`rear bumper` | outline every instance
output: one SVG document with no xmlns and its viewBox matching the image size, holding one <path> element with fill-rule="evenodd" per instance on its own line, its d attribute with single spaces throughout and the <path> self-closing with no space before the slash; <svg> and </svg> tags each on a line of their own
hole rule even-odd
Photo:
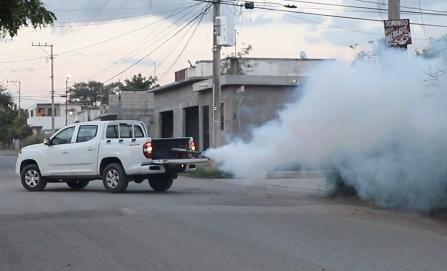
<svg viewBox="0 0 447 271">
<path fill-rule="evenodd" d="M 162 165 L 166 165 L 173 164 L 171 165 L 188 164 L 195 164 L 208 162 L 210 160 L 207 158 L 191 158 L 189 159 L 160 159 L 152 160 L 151 164 Z"/>
<path fill-rule="evenodd" d="M 174 171 L 175 173 L 196 171 L 198 163 L 204 163 L 210 161 L 206 158 L 193 158 L 191 159 L 158 159 L 142 163 L 141 166 L 143 169 L 144 174 L 161 174 L 170 171 L 170 172 Z"/>
</svg>

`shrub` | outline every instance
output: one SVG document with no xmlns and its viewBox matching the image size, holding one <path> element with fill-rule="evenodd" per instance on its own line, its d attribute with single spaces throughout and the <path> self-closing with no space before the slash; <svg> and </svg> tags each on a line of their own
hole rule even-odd
<svg viewBox="0 0 447 271">
<path fill-rule="evenodd" d="M 37 133 L 39 134 L 34 134 L 27 137 L 22 140 L 21 145 L 23 147 L 35 144 L 43 143 L 43 141 L 45 137 L 43 134 Z"/>
</svg>

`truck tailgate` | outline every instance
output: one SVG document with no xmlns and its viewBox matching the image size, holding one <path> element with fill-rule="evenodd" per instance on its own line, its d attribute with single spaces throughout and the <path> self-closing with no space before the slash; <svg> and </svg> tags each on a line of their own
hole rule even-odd
<svg viewBox="0 0 447 271">
<path fill-rule="evenodd" d="M 152 139 L 152 149 L 153 147 L 152 155 L 152 159 L 155 160 L 160 159 L 160 160 L 184 158 L 179 156 L 179 150 L 188 150 L 191 139 L 190 137 L 180 137 L 178 138 L 168 138 Z"/>
</svg>

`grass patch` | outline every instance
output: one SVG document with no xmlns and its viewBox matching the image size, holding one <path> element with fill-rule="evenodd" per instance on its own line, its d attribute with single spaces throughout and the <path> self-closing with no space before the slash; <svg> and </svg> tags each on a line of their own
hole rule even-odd
<svg viewBox="0 0 447 271">
<path fill-rule="evenodd" d="M 335 170 L 333 170 L 327 174 L 326 180 L 329 186 L 328 195 L 328 196 L 335 197 L 357 196 L 357 192 L 356 190 L 353 186 L 349 185 L 341 175 L 339 171 Z"/>
</svg>

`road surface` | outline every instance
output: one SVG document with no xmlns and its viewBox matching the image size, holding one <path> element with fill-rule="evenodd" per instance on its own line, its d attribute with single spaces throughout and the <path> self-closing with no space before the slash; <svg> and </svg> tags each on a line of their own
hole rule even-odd
<svg viewBox="0 0 447 271">
<path fill-rule="evenodd" d="M 0 270 L 108 270 L 192 270 L 197 271 L 228 270 L 341 270 L 406 270 L 447 270 L 447 224 L 444 219 L 382 210 L 353 199 L 332 199 L 324 197 L 318 185 L 312 186 L 314 180 L 305 178 L 282 180 L 254 180 L 247 182 L 182 178 L 175 183 L 171 192 L 160 194 L 151 192 L 147 183 L 130 185 L 126 194 L 111 194 L 104 192 L 101 182 L 97 181 L 90 184 L 84 192 L 71 191 L 63 184 L 49 184 L 44 192 L 25 192 L 13 171 L 15 157 L 0 155 Z"/>
</svg>

